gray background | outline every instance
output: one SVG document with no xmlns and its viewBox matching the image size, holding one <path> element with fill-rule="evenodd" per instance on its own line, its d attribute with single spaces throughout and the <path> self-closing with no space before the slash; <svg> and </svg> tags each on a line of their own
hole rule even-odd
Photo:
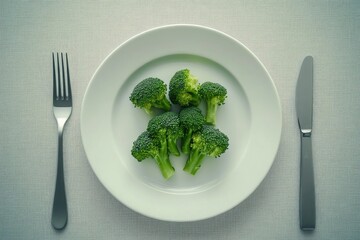
<svg viewBox="0 0 360 240">
<path fill-rule="evenodd" d="M 70 2 L 44 1 L 0 1 L 0 235 L 1 239 L 248 239 L 360 239 L 360 146 L 360 78 L 360 1 L 220 1 L 210 0 L 175 1 L 163 0 L 155 1 L 137 0 L 133 1 L 74 1 Z M 87 161 L 80 139 L 79 116 L 83 95 L 94 71 L 105 57 L 120 44 L 135 34 L 151 28 L 171 23 L 194 23 L 219 29 L 238 39 L 254 52 L 266 66 L 278 89 L 283 109 L 283 132 L 280 148 L 271 170 L 259 188 L 245 201 L 230 211 L 208 220 L 190 223 L 171 223 L 154 220 L 140 215 L 125 207 L 109 194 L 96 178 Z M 313 141 L 317 203 L 317 228 L 315 232 L 307 234 L 300 231 L 298 216 L 299 136 L 296 118 L 294 97 L 296 82 L 302 60 L 308 54 L 314 55 L 314 122 Z M 57 137 L 51 102 L 52 97 L 51 66 L 50 55 L 51 51 L 67 51 L 70 55 L 74 104 L 73 113 L 65 131 L 65 172 L 69 212 L 68 227 L 62 232 L 56 232 L 51 228 L 50 219 L 55 177 Z"/>
</svg>

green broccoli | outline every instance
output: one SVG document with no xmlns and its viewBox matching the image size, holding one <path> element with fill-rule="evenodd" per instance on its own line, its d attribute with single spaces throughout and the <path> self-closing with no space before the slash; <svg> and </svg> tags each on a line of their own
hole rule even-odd
<svg viewBox="0 0 360 240">
<path fill-rule="evenodd" d="M 170 81 L 169 86 L 169 97 L 172 103 L 177 104 L 181 106 L 198 106 L 201 100 L 198 91 L 200 85 L 196 77 L 192 75 L 188 69 L 182 69 L 184 70 L 177 71 Z"/>
<path fill-rule="evenodd" d="M 201 130 L 193 134 L 192 139 L 190 154 L 186 163 L 183 170 L 193 175 L 195 175 L 198 170 L 201 166 L 203 159 L 207 156 L 218 157 L 228 149 L 229 143 L 229 138 L 223 133 L 219 130 L 214 128 L 213 126 L 207 125 L 203 125 Z"/>
<path fill-rule="evenodd" d="M 199 93 L 201 97 L 206 103 L 207 107 L 206 114 L 206 122 L 210 124 L 215 125 L 216 123 L 216 119 L 217 107 L 223 104 L 224 104 L 225 100 L 227 96 L 227 92 L 226 88 L 221 85 L 217 83 L 209 82 L 205 82 L 200 86 Z"/>
<path fill-rule="evenodd" d="M 154 158 L 162 174 L 165 179 L 169 179 L 173 175 L 175 171 L 169 159 L 167 148 L 166 140 L 161 143 L 159 138 L 154 138 L 150 136 L 149 132 L 146 131 L 141 134 L 138 137 L 134 142 L 132 147 L 131 154 L 140 162 L 148 158 Z"/>
<path fill-rule="evenodd" d="M 167 90 L 167 86 L 161 79 L 155 78 L 150 77 L 143 80 L 135 86 L 130 96 L 130 100 L 135 106 L 145 110 L 146 114 L 153 115 L 153 108 L 162 109 L 166 111 L 169 111 L 171 107 L 171 103 L 169 101 L 166 97 Z"/>
<path fill-rule="evenodd" d="M 181 110 L 179 114 L 180 124 L 184 131 L 184 136 L 182 140 L 182 152 L 188 154 L 190 151 L 190 144 L 193 133 L 201 129 L 202 127 L 205 123 L 205 119 L 203 115 L 202 114 L 200 109 L 196 107 L 189 107 Z"/>
<path fill-rule="evenodd" d="M 174 112 L 166 112 L 154 117 L 149 121 L 148 125 L 147 130 L 151 135 L 159 138 L 161 142 L 167 142 L 168 152 L 176 156 L 181 156 L 177 146 L 177 140 L 183 136 L 183 130 L 180 126 L 180 122 L 178 114 Z"/>
</svg>

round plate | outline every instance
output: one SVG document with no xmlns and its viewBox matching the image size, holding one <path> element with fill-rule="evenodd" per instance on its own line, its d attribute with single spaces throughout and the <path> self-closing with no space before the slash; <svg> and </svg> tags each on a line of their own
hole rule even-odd
<svg viewBox="0 0 360 240">
<path fill-rule="evenodd" d="M 91 166 L 100 181 L 111 194 L 125 205 L 137 212 L 156 219 L 171 221 L 195 221 L 215 216 L 232 208 L 249 196 L 259 185 L 266 175 L 274 160 L 280 140 L 282 121 L 280 101 L 274 83 L 265 68 L 253 53 L 237 40 L 219 31 L 207 27 L 192 25 L 171 25 L 153 29 L 135 36 L 118 47 L 106 58 L 96 71 L 86 91 L 82 105 L 81 118 L 81 133 L 84 148 Z M 129 98 L 131 91 L 138 82 L 148 77 L 158 77 L 168 84 L 175 71 L 187 68 L 198 78 L 200 83 L 207 81 L 218 82 L 227 88 L 228 92 L 226 103 L 218 108 L 216 127 L 228 135 L 230 142 L 229 149 L 219 158 L 206 158 L 197 174 L 193 176 L 182 170 L 186 160 L 186 156 L 177 157 L 171 156 L 171 161 L 177 171 L 170 180 L 164 180 L 154 161 L 150 158 L 140 163 L 135 160 L 130 153 L 133 142 L 141 132 L 145 131 L 149 118 L 143 110 L 134 107 Z"/>
</svg>

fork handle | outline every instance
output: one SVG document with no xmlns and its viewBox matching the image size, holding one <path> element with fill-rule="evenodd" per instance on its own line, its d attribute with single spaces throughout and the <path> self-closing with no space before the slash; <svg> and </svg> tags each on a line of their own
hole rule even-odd
<svg viewBox="0 0 360 240">
<path fill-rule="evenodd" d="M 59 126 L 58 149 L 58 156 L 57 173 L 55 191 L 53 205 L 51 222 L 53 227 L 58 230 L 65 228 L 67 221 L 68 218 L 67 205 L 65 189 L 64 177 L 63 160 L 63 128 Z"/>
<path fill-rule="evenodd" d="M 301 139 L 301 151 L 300 174 L 300 204 L 299 208 L 300 212 L 300 228 L 305 231 L 310 231 L 315 229 L 316 218 L 315 197 L 314 172 L 313 168 L 312 147 L 311 135 L 307 136 L 304 134 L 302 134 Z"/>
</svg>

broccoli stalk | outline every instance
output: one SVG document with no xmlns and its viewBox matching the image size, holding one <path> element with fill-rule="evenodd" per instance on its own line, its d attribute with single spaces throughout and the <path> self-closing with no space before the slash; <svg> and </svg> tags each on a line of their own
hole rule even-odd
<svg viewBox="0 0 360 240">
<path fill-rule="evenodd" d="M 171 104 L 167 98 L 166 99 L 167 88 L 166 84 L 161 80 L 157 78 L 146 78 L 136 85 L 133 90 L 129 98 L 134 105 L 134 106 L 142 109 L 149 115 L 153 115 L 153 108 L 163 109 L 161 110 L 169 111 L 171 107 Z"/>
<path fill-rule="evenodd" d="M 172 166 L 169 158 L 167 140 L 166 142 L 165 138 L 160 138 L 160 145 L 159 154 L 155 159 L 157 163 L 158 164 L 162 174 L 165 179 L 169 179 L 174 173 L 175 171 L 173 166 Z"/>
<path fill-rule="evenodd" d="M 180 154 L 179 150 L 177 146 L 177 141 L 179 137 L 176 135 L 171 135 L 171 134 L 167 136 L 167 147 L 169 152 L 176 156 L 180 156 Z"/>
<path fill-rule="evenodd" d="M 154 138 L 150 136 L 149 132 L 146 131 L 140 134 L 134 143 L 132 148 L 131 153 L 140 163 L 145 159 L 149 158 L 153 158 L 158 166 L 160 170 L 162 175 L 165 179 L 169 179 L 173 175 L 175 171 L 170 161 L 167 149 L 167 141 L 163 141 L 159 138 Z"/>
<path fill-rule="evenodd" d="M 216 116 L 218 105 L 219 105 L 218 100 L 217 98 L 213 98 L 206 101 L 206 122 L 211 124 L 214 125 L 216 124 Z"/>
<path fill-rule="evenodd" d="M 210 124 L 215 125 L 216 123 L 216 117 L 218 106 L 223 105 L 227 96 L 227 92 L 226 88 L 221 85 L 217 83 L 209 82 L 205 82 L 200 86 L 199 93 L 202 99 L 205 100 L 207 108 L 206 109 L 206 122 Z"/>
<path fill-rule="evenodd" d="M 196 173 L 200 168 L 203 160 L 206 156 L 206 154 L 204 154 L 199 150 L 201 149 L 195 149 L 190 152 L 190 153 L 187 161 L 185 165 L 183 170 L 193 175 L 197 174 Z"/>
<path fill-rule="evenodd" d="M 191 129 L 189 129 L 184 136 L 182 141 L 181 150 L 183 153 L 188 154 L 190 153 L 190 148 L 191 140 L 193 132 L 193 130 Z"/>
<path fill-rule="evenodd" d="M 154 159 L 156 160 L 157 165 L 158 165 L 162 175 L 165 179 L 169 179 L 170 178 L 174 175 L 175 171 L 173 167 L 170 162 L 168 155 L 166 160 L 165 158 L 158 156 L 160 157 L 156 157 L 155 155 Z"/>
<path fill-rule="evenodd" d="M 185 171 L 193 175 L 198 171 L 205 157 L 205 156 L 218 157 L 227 150 L 229 144 L 229 140 L 227 136 L 219 130 L 214 128 L 213 126 L 207 125 L 203 125 L 201 130 L 193 134 L 192 138 L 192 142 L 190 146 L 191 150 L 189 156 L 183 169 Z"/>
</svg>

